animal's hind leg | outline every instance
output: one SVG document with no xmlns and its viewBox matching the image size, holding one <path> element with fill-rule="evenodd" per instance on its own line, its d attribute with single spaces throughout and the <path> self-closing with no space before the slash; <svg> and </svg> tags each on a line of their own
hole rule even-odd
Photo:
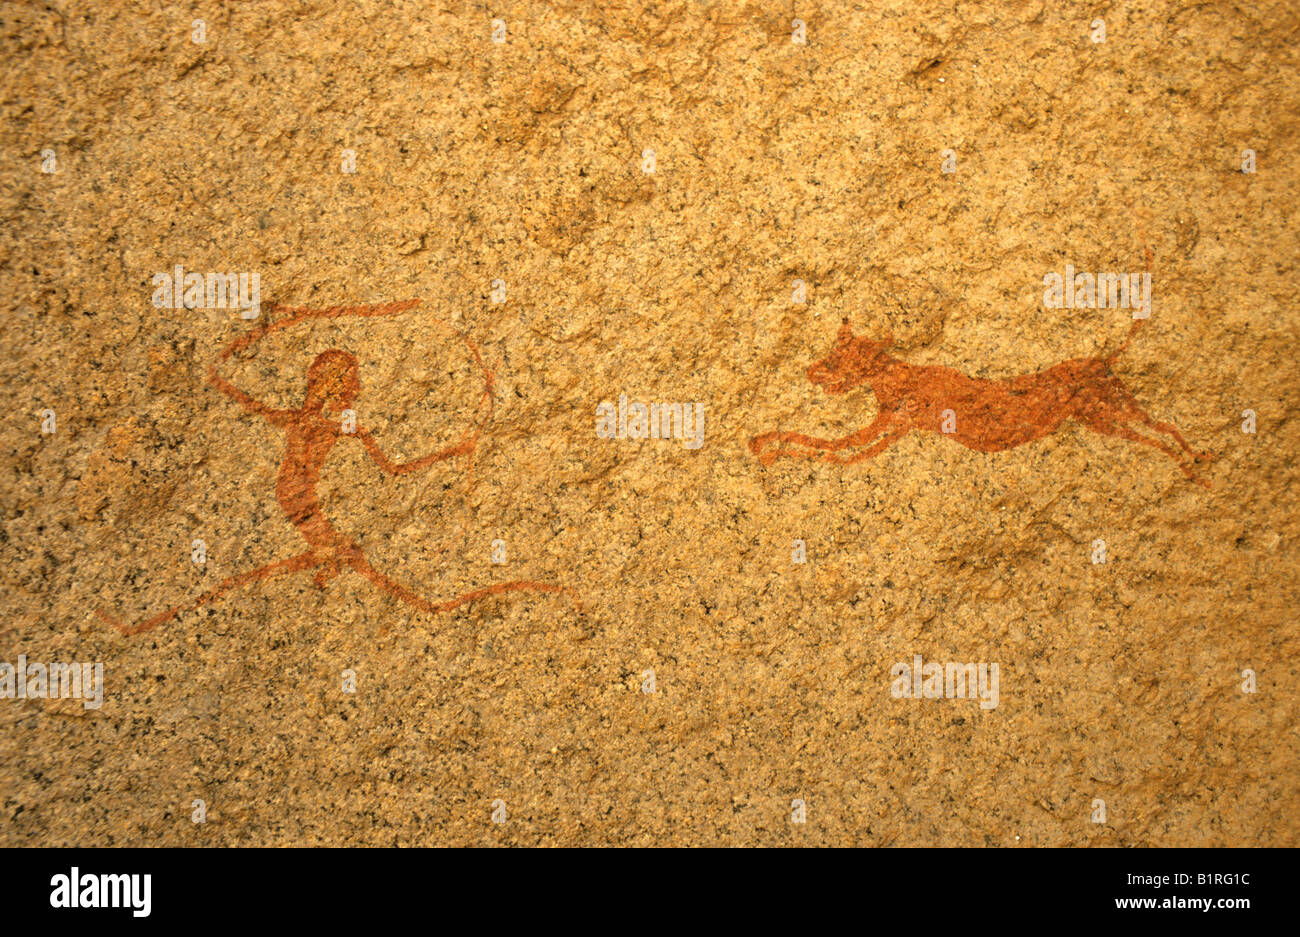
<svg viewBox="0 0 1300 937">
<path fill-rule="evenodd" d="M 1156 431 L 1167 435 L 1177 442 L 1184 452 L 1195 461 L 1206 461 L 1214 458 L 1212 453 L 1193 450 L 1175 426 L 1167 422 L 1156 420 L 1146 413 L 1126 387 L 1116 378 L 1112 376 L 1104 387 L 1103 394 L 1097 399 L 1099 418 L 1113 420 L 1118 423 L 1135 420 Z"/>
<path fill-rule="evenodd" d="M 1214 454 L 1207 451 L 1198 452 L 1192 449 L 1175 426 L 1167 422 L 1155 420 L 1134 405 L 1136 418 L 1146 425 L 1160 432 L 1166 433 L 1174 439 L 1190 457 L 1197 461 L 1206 461 L 1214 459 Z"/>
<path fill-rule="evenodd" d="M 1181 453 L 1162 441 L 1141 435 L 1127 425 L 1107 420 L 1094 418 L 1086 421 L 1086 425 L 1099 433 L 1116 436 L 1147 445 L 1163 452 L 1172 459 L 1189 479 L 1209 490 L 1211 485 L 1199 476 L 1184 463 Z"/>
</svg>

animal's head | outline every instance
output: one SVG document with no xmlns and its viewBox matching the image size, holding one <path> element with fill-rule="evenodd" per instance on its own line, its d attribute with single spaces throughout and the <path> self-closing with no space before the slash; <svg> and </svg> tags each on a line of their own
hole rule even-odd
<svg viewBox="0 0 1300 937">
<path fill-rule="evenodd" d="M 346 409 L 353 403 L 360 389 L 358 362 L 354 355 L 346 351 L 331 349 L 320 354 L 309 367 L 307 373 L 307 399 L 313 405 L 327 405 L 332 409 Z"/>
<path fill-rule="evenodd" d="M 829 394 L 840 394 L 845 393 L 867 381 L 874 369 L 876 359 L 893 345 L 893 335 L 887 335 L 881 342 L 865 337 L 855 337 L 850 329 L 849 318 L 845 317 L 839 330 L 835 346 L 827 356 L 816 362 L 808 369 L 807 376 L 811 382 L 820 386 Z"/>
</svg>

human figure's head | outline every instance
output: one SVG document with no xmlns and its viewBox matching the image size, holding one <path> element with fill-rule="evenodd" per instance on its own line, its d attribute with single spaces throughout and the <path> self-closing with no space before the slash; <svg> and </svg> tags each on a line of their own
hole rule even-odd
<svg viewBox="0 0 1300 937">
<path fill-rule="evenodd" d="M 310 409 L 323 408 L 326 404 L 333 410 L 346 409 L 351 406 L 360 388 L 358 363 L 354 355 L 342 350 L 332 349 L 319 354 L 307 370 L 306 406 Z"/>
</svg>

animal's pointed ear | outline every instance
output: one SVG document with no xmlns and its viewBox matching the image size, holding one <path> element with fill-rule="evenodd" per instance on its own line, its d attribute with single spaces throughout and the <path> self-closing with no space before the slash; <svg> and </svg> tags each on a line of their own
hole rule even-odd
<svg viewBox="0 0 1300 937">
<path fill-rule="evenodd" d="M 894 347 L 894 336 L 891 330 L 886 332 L 882 344 L 886 349 Z"/>
<path fill-rule="evenodd" d="M 853 334 L 851 330 L 849 317 L 845 316 L 842 320 L 842 324 L 838 332 L 838 342 L 841 344 L 846 344 L 852 340 Z"/>
</svg>

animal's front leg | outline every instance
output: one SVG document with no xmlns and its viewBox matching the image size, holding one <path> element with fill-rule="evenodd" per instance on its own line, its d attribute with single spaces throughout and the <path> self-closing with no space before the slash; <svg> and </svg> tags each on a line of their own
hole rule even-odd
<svg viewBox="0 0 1300 937">
<path fill-rule="evenodd" d="M 839 456 L 829 453 L 822 455 L 826 460 L 845 465 L 854 464 L 871 458 L 883 452 L 909 432 L 906 428 L 892 427 L 884 436 L 869 447 L 850 456 Z"/>
<path fill-rule="evenodd" d="M 846 436 L 833 439 L 827 439 L 794 432 L 774 431 L 754 437 L 750 442 L 750 447 L 763 465 L 770 465 L 780 456 L 811 458 L 825 457 L 832 461 L 841 461 L 830 456 L 829 453 L 865 444 L 873 441 L 890 428 L 893 422 L 893 413 L 881 412 L 870 425 Z M 786 443 L 805 447 L 814 451 L 810 452 L 782 447 L 778 448 L 767 448 L 771 443 Z"/>
</svg>

